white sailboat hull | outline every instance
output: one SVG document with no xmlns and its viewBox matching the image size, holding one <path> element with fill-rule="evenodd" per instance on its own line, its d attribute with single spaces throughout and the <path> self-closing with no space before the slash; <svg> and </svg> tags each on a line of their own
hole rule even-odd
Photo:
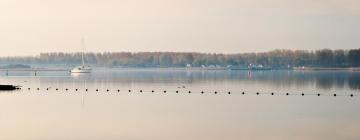
<svg viewBox="0 0 360 140">
<path fill-rule="evenodd" d="M 81 66 L 73 68 L 70 72 L 73 73 L 91 73 L 92 70 L 91 67 L 87 66 Z"/>
</svg>

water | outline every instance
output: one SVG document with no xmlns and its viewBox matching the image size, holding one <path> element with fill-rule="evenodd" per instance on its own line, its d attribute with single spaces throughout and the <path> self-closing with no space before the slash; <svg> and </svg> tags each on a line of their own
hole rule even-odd
<svg viewBox="0 0 360 140">
<path fill-rule="evenodd" d="M 263 140 L 289 140 L 317 140 L 321 139 L 332 140 L 344 139 L 349 140 L 359 139 L 360 121 L 360 93 L 360 72 L 303 72 L 281 71 L 252 72 L 242 71 L 191 71 L 171 69 L 102 69 L 98 68 L 90 75 L 70 75 L 65 72 L 40 72 L 36 78 L 29 72 L 11 72 L 9 77 L 1 73 L 0 83 L 22 85 L 23 89 L 18 91 L 0 92 L 0 139 L 9 140 L 66 140 L 70 139 L 85 140 L 146 140 L 150 139 L 163 140 L 217 140 L 221 139 L 234 140 L 242 139 Z M 274 96 L 269 94 L 274 91 Z M 257 91 L 261 95 L 255 95 Z M 291 94 L 287 97 L 285 93 Z M 320 97 L 315 95 L 321 93 Z M 302 92 L 306 96 L 301 96 Z M 337 94 L 336 98 L 332 94 Z M 351 93 L 355 97 L 350 97 Z"/>
</svg>

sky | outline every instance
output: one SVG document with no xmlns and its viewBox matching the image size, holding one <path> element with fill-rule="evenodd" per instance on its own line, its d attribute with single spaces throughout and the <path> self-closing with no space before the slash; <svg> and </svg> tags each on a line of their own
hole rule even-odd
<svg viewBox="0 0 360 140">
<path fill-rule="evenodd" d="M 356 0 L 0 0 L 0 56 L 36 55 L 42 52 L 81 52 L 81 37 L 85 38 L 87 52 L 117 52 L 170 51 L 216 53 L 228 53 L 261 52 L 277 49 L 292 49 L 311 50 L 327 48 L 332 49 L 345 49 L 360 48 L 360 1 Z"/>
</svg>

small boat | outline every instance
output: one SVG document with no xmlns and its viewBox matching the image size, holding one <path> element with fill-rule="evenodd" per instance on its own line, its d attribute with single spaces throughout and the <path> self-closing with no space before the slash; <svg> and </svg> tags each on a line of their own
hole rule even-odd
<svg viewBox="0 0 360 140">
<path fill-rule="evenodd" d="M 90 66 L 82 65 L 80 66 L 78 66 L 76 67 L 71 70 L 71 73 L 91 73 L 92 69 Z"/>
<path fill-rule="evenodd" d="M 81 52 L 82 60 L 82 65 L 80 66 L 78 66 L 74 68 L 69 72 L 73 73 L 91 73 L 92 69 L 89 65 L 85 65 L 84 58 L 84 47 L 85 47 L 84 43 L 85 45 L 84 40 L 83 38 L 81 42 L 82 44 L 82 54 Z"/>
</svg>

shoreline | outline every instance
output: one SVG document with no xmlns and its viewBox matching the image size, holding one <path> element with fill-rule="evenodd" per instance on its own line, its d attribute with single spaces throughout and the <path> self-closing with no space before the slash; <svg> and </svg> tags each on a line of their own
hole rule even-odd
<svg viewBox="0 0 360 140">
<path fill-rule="evenodd" d="M 330 68 L 314 67 L 306 67 L 304 68 L 294 68 L 294 71 L 360 71 L 360 67 L 356 67 L 342 68 Z"/>
<path fill-rule="evenodd" d="M 283 70 L 290 71 L 347 71 L 360 72 L 360 67 L 339 68 L 333 68 L 335 67 L 330 68 L 316 67 L 295 67 L 291 69 L 247 69 L 245 68 L 241 69 L 221 68 L 209 68 L 193 67 L 189 68 L 183 67 L 95 67 L 93 68 L 100 69 L 104 69 L 123 70 L 136 69 L 141 70 L 139 69 L 146 70 L 177 70 L 198 71 L 285 71 Z M 70 71 L 67 69 L 63 69 L 56 67 L 57 68 L 52 67 L 46 68 L 42 67 L 44 68 L 0 68 L 0 71 L 30 71 L 34 72 L 47 71 Z"/>
</svg>

